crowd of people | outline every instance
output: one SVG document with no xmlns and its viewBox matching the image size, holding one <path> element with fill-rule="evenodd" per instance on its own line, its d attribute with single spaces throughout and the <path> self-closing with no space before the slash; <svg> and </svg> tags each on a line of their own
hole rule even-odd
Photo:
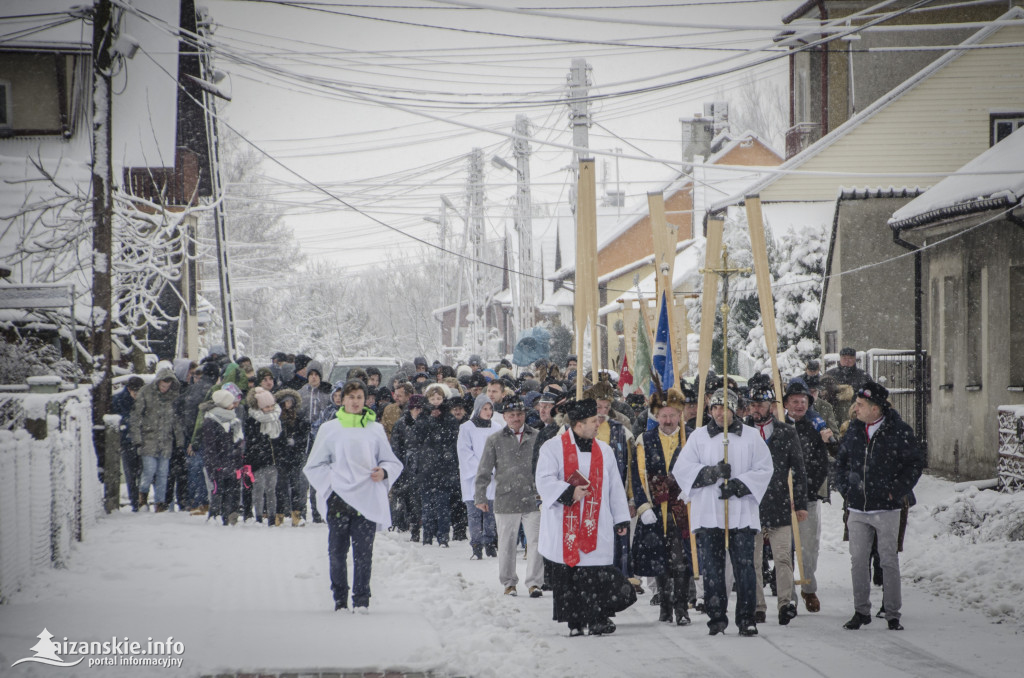
<svg viewBox="0 0 1024 678">
<path fill-rule="evenodd" d="M 218 346 L 198 365 L 185 360 L 159 365 L 151 383 L 132 376 L 112 403 L 121 418 L 123 467 L 132 511 L 147 510 L 151 488 L 154 511 L 182 510 L 229 526 L 250 519 L 270 527 L 301 526 L 308 520 L 328 523 L 331 587 L 336 608 L 365 612 L 369 605 L 372 547 L 376 530 L 399 531 L 425 546 L 465 542 L 470 559 L 495 558 L 504 595 L 518 596 L 517 548 L 525 547 L 525 592 L 533 599 L 552 592 L 554 620 L 568 624 L 570 635 L 614 633 L 613 617 L 648 588 L 660 622 L 689 626 L 691 609 L 706 614 L 711 636 L 726 631 L 729 590 L 736 590 L 734 622 L 741 636 L 757 635 L 757 624 L 767 622 L 766 584 L 776 597 L 778 624 L 787 626 L 797 615 L 799 599 L 810 614 L 821 610 L 815 575 L 821 530 L 820 506 L 839 491 L 850 545 L 854 615 L 844 628 L 855 630 L 871 622 L 871 582 L 883 586 L 882 616 L 893 631 L 902 629 L 898 553 L 924 456 L 912 432 L 889 402 L 887 391 L 856 366 L 856 351 L 843 348 L 838 366 L 822 374 L 817 360 L 786 381 L 781 395 L 768 375 L 754 375 L 743 386 L 710 373 L 699 383 L 682 379 L 650 394 L 622 393 L 611 372 L 582 373 L 571 355 L 564 366 L 542 361 L 518 371 L 505 359 L 490 369 L 476 355 L 456 367 L 418 358 L 383 384 L 380 370 L 352 368 L 340 382 L 327 384 L 321 363 L 304 355 L 275 354 L 268 366 L 255 368 L 248 357 L 231 358 Z M 352 586 L 348 585 L 347 555 L 353 554 Z M 705 410 L 699 413 L 698 386 L 704 389 Z"/>
</svg>

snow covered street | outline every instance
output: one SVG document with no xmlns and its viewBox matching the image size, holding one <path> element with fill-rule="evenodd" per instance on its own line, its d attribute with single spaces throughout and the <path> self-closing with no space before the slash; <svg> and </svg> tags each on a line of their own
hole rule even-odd
<svg viewBox="0 0 1024 678">
<path fill-rule="evenodd" d="M 369 616 L 334 611 L 328 586 L 325 525 L 269 529 L 253 522 L 231 528 L 184 513 L 122 513 L 105 518 L 77 548 L 71 568 L 44 572 L 0 609 L 0 674 L 15 676 L 195 676 L 220 672 L 400 670 L 464 676 L 766 676 L 850 678 L 868 676 L 986 677 L 1019 675 L 1024 652 L 1021 640 L 1024 599 L 1024 541 L 982 541 L 980 528 L 960 537 L 948 530 L 952 516 L 998 514 L 1020 523 L 1024 498 L 967 491 L 948 509 L 931 516 L 936 506 L 949 506 L 954 497 L 952 484 L 926 476 L 918 487 L 919 504 L 912 511 L 903 559 L 905 632 L 889 632 L 880 620 L 856 632 L 840 628 L 853 611 L 840 507 L 826 505 L 818 585 L 823 611 L 813 616 L 804 611 L 787 627 L 779 627 L 771 609 L 757 639 L 739 638 L 731 625 L 725 636 L 708 637 L 702 614 L 691 611 L 694 624 L 686 629 L 659 623 L 648 593 L 615 620 L 619 628 L 613 636 L 568 638 L 566 626 L 551 622 L 551 598 L 530 599 L 521 585 L 519 598 L 503 597 L 495 560 L 471 561 L 467 542 L 453 542 L 450 550 L 408 542 L 408 534 L 379 532 L 374 551 L 373 594 Z M 35 663 L 11 664 L 27 656 L 44 627 L 59 641 L 167 640 L 183 643 L 182 667 L 107 666 L 56 668 Z M 873 605 L 880 604 L 880 590 L 874 589 Z"/>
</svg>

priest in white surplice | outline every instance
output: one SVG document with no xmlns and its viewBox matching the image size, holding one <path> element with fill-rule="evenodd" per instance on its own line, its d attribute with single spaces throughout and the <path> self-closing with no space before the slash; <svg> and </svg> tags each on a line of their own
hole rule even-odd
<svg viewBox="0 0 1024 678">
<path fill-rule="evenodd" d="M 614 633 L 615 626 L 610 617 L 634 603 L 637 595 L 627 578 L 612 566 L 616 532 L 625 535 L 630 518 L 626 494 L 619 476 L 615 455 L 607 444 L 595 439 L 599 424 L 596 403 L 592 398 L 568 403 L 563 410 L 568 416 L 570 429 L 544 443 L 539 450 L 536 474 L 536 486 L 541 498 L 540 552 L 547 560 L 554 600 L 554 620 L 568 623 L 571 636 L 582 635 L 585 626 L 593 636 Z M 567 481 L 576 470 L 586 480 L 585 484 L 575 486 Z"/>
</svg>

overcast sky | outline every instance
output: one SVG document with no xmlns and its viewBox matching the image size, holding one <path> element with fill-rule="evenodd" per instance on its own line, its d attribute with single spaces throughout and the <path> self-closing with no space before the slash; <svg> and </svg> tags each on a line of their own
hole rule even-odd
<svg viewBox="0 0 1024 678">
<path fill-rule="evenodd" d="M 750 76 L 786 85 L 787 59 L 692 84 L 672 84 L 711 70 L 749 63 L 770 53 L 745 51 L 771 46 L 771 36 L 781 28 L 780 18 L 798 4 L 794 1 L 626 2 L 619 0 L 523 0 L 512 12 L 477 8 L 486 3 L 398 0 L 309 2 L 303 7 L 235 0 L 213 0 L 207 4 L 216 25 L 217 66 L 227 72 L 232 101 L 220 107 L 225 120 L 282 164 L 266 161 L 267 190 L 291 210 L 288 219 L 308 255 L 330 257 L 353 267 L 373 264 L 389 253 L 416 251 L 422 246 L 314 189 L 315 182 L 352 206 L 402 231 L 436 242 L 436 227 L 422 218 L 438 214 L 441 193 L 460 206 L 464 201 L 467 154 L 476 146 L 486 150 L 488 235 L 498 237 L 510 217 L 513 174 L 488 162 L 494 154 L 513 160 L 509 139 L 480 129 L 509 132 L 518 113 L 530 117 L 536 138 L 531 163 L 535 205 L 567 201 L 571 151 L 539 142 L 571 145 L 565 82 L 573 58 L 586 58 L 592 67 L 593 94 L 611 95 L 593 104 L 589 146 L 597 152 L 621 149 L 624 154 L 679 161 L 681 153 L 679 118 L 699 113 L 704 102 L 729 93 Z M 667 181 L 674 169 L 662 162 L 622 160 L 618 165 L 619 185 L 630 195 L 642 195 Z M 598 178 L 616 179 L 616 164 L 598 162 Z M 534 224 L 538 239 L 545 225 Z M 490 7 L 512 6 L 487 0 Z"/>
</svg>

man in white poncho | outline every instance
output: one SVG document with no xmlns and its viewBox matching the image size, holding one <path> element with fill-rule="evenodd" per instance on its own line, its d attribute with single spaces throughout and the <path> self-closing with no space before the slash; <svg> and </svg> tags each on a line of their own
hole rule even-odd
<svg viewBox="0 0 1024 678">
<path fill-rule="evenodd" d="M 705 607 L 710 635 L 722 633 L 728 625 L 727 610 L 728 594 L 725 581 L 725 555 L 726 500 L 728 504 L 729 553 L 736 581 L 737 599 L 735 619 L 740 635 L 749 636 L 758 635 L 755 620 L 756 596 L 756 574 L 754 568 L 754 539 L 760 527 L 759 504 L 775 471 L 770 450 L 757 431 L 735 419 L 737 396 L 720 388 L 710 397 L 711 421 L 690 435 L 672 472 L 682 490 L 682 496 L 691 502 L 690 514 L 691 528 L 696 534 L 704 583 Z M 728 427 L 728 464 L 724 460 L 724 427 Z"/>
<path fill-rule="evenodd" d="M 366 385 L 356 378 L 347 382 L 342 390 L 342 405 L 335 417 L 321 425 L 303 471 L 316 492 L 316 498 L 320 514 L 325 516 L 329 531 L 328 544 L 331 585 L 336 611 L 347 607 L 349 588 L 346 562 L 350 543 L 353 551 L 353 583 L 351 588 L 353 611 L 365 612 L 369 606 L 373 540 L 376 532 L 392 525 L 388 495 L 389 489 L 402 473 L 403 465 L 393 454 L 385 433 L 372 410 L 365 407 Z"/>
</svg>

